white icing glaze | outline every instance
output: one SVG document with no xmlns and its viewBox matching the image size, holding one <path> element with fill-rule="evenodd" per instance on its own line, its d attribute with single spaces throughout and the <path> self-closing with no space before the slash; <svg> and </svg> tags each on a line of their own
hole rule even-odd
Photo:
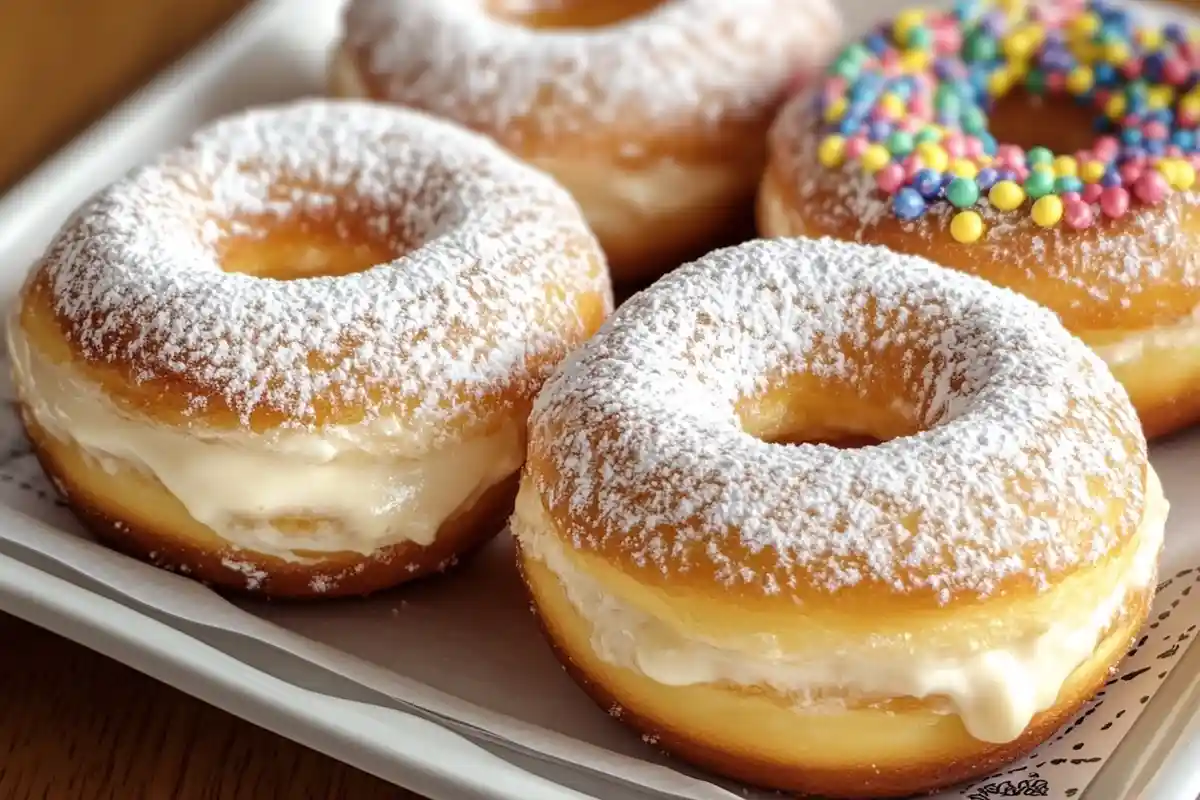
<svg viewBox="0 0 1200 800">
<path fill-rule="evenodd" d="M 101 363 L 129 363 L 135 382 L 180 381 L 195 411 L 217 396 L 245 422 L 259 408 L 280 411 L 289 427 L 319 424 L 317 404 L 364 409 L 369 418 L 382 408 L 403 407 L 405 426 L 429 435 L 413 442 L 411 456 L 452 443 L 457 431 L 481 411 L 470 400 L 516 387 L 533 392 L 563 348 L 587 333 L 577 309 L 581 292 L 611 296 L 601 255 L 572 198 L 553 181 L 509 156 L 485 138 L 416 112 L 362 102 L 314 100 L 242 113 L 202 129 L 183 147 L 162 156 L 96 194 L 63 226 L 31 279 L 48 283 L 64 333 L 81 359 Z M 336 219 L 343 213 L 366 217 L 371 228 L 403 256 L 353 275 L 280 281 L 222 272 L 219 251 L 230 236 L 260 236 L 273 221 L 308 216 Z"/>
<path fill-rule="evenodd" d="M 389 432 L 403 427 L 383 418 L 349 426 L 328 426 L 320 431 L 274 430 L 262 435 L 243 430 L 177 429 L 121 411 L 102 390 L 65 365 L 55 365 L 33 352 L 14 315 L 7 328 L 15 378 L 27 411 L 48 434 L 79 448 L 111 474 L 128 467 L 146 472 L 179 500 L 191 516 L 239 548 L 293 560 L 297 551 L 370 553 L 407 541 L 431 545 L 442 523 L 457 510 L 518 469 L 524 459 L 523 432 L 516 422 L 507 422 L 500 430 L 409 459 L 389 455 Z M 319 519 L 323 523 L 306 532 L 277 529 L 273 519 L 298 516 Z"/>
<path fill-rule="evenodd" d="M 835 11 L 825 0 L 666 0 L 650 11 L 610 26 L 580 30 L 531 30 L 489 15 L 483 0 L 351 0 L 345 15 L 346 43 L 364 55 L 364 69 L 386 82 L 386 99 L 424 109 L 479 130 L 493 133 L 514 148 L 518 122 L 545 137 L 597 133 L 636 119 L 654 119 L 656 131 L 632 128 L 631 137 L 660 135 L 662 129 L 702 130 L 736 119 L 750 119 L 773 110 L 795 73 L 822 62 L 839 40 Z"/>
<path fill-rule="evenodd" d="M 983 741 L 1000 743 L 1015 740 L 1037 713 L 1051 707 L 1070 674 L 1091 657 L 1101 638 L 1123 611 L 1129 595 L 1154 583 L 1168 508 L 1154 469 L 1148 469 L 1147 506 L 1131 561 L 1113 589 L 1095 607 L 1073 607 L 1074 617 L 1047 620 L 1043 630 L 997 647 L 953 653 L 916 651 L 908 641 L 871 636 L 861 641 L 847 641 L 839 651 L 791 652 L 781 650 L 770 634 L 749 633 L 739 642 L 695 638 L 611 594 L 600 582 L 570 561 L 549 517 L 533 493 L 520 492 L 512 528 L 527 556 L 541 560 L 560 582 L 575 611 L 590 624 L 593 652 L 606 662 L 638 672 L 662 684 L 675 686 L 726 682 L 740 686 L 767 686 L 796 698 L 799 713 L 820 713 L 829 705 L 820 699 L 831 690 L 868 700 L 906 697 L 947 700 L 971 735 Z"/>
<path fill-rule="evenodd" d="M 944 603 L 960 593 L 987 597 L 1011 579 L 1047 586 L 1053 576 L 1100 559 L 1135 530 L 1144 512 L 1145 441 L 1127 395 L 1094 353 L 1064 330 L 1052 313 L 1010 291 L 885 249 L 819 239 L 757 241 L 719 251 L 679 269 L 624 304 L 596 335 L 568 359 L 539 395 L 530 422 L 531 465 L 545 460 L 553 469 L 530 472 L 540 495 L 576 548 L 619 550 L 628 569 L 649 574 L 701 570 L 734 587 L 798 600 L 806 591 L 836 592 L 862 583 L 896 593 L 933 592 Z M 743 431 L 736 404 L 760 395 L 780 373 L 805 375 L 861 391 L 872 382 L 872 365 L 845 356 L 886 348 L 910 365 L 903 400 L 915 409 L 918 433 L 871 447 L 846 451 L 819 445 L 782 446 L 761 441 Z"/>
</svg>

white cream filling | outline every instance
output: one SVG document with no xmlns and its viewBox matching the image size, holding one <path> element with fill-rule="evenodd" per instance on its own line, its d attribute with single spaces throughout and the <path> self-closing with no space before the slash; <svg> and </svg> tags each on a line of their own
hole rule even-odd
<svg viewBox="0 0 1200 800">
<path fill-rule="evenodd" d="M 1092 349 L 1109 365 L 1116 366 L 1136 361 L 1149 351 L 1168 349 L 1190 349 L 1200 346 L 1200 307 L 1191 314 L 1173 323 L 1145 330 L 1131 332 L 1113 343 L 1092 345 Z"/>
<path fill-rule="evenodd" d="M 412 448 L 417 433 L 405 427 L 402 420 L 382 419 L 355 425 L 329 426 L 313 431 L 280 431 L 265 435 L 244 431 L 170 427 L 123 413 L 97 386 L 34 352 L 14 316 L 8 323 L 8 345 L 18 392 L 37 425 L 56 438 L 75 445 L 111 474 L 131 466 L 157 479 L 195 519 L 240 548 L 297 561 L 296 551 L 369 553 L 402 542 L 430 545 L 440 527 L 453 513 L 517 470 L 524 461 L 523 429 L 513 422 L 493 434 L 408 458 L 401 453 Z M 321 521 L 309 530 L 279 530 L 272 519 L 298 516 Z"/>
<path fill-rule="evenodd" d="M 1122 611 L 1129 591 L 1155 582 L 1168 507 L 1154 469 L 1148 469 L 1147 504 L 1132 564 L 1120 584 L 1082 619 L 1057 620 L 1040 634 L 1002 649 L 989 649 L 955 655 L 919 653 L 899 642 L 881 651 L 879 642 L 868 642 L 850 652 L 790 653 L 762 646 L 772 636 L 753 637 L 758 646 L 688 638 L 665 622 L 610 595 L 598 581 L 573 565 L 539 500 L 530 492 L 521 492 L 512 526 L 526 554 L 541 561 L 559 579 L 574 609 L 592 625 L 591 643 L 597 656 L 606 662 L 638 672 L 661 684 L 675 686 L 726 682 L 742 686 L 766 686 L 800 697 L 817 694 L 823 689 L 839 689 L 870 697 L 947 698 L 971 735 L 983 741 L 1000 743 L 1016 740 L 1035 714 L 1052 706 L 1069 675 L 1092 655 L 1102 636 Z M 800 712 L 820 712 L 820 704 L 800 703 Z"/>
<path fill-rule="evenodd" d="M 609 163 L 592 163 L 584 159 L 573 160 L 558 158 L 525 158 L 528 163 L 553 176 L 579 203 L 590 225 L 602 239 L 626 235 L 631 225 L 641 227 L 656 220 L 685 218 L 696 211 L 733 205 L 756 185 L 759 177 L 757 171 L 739 168 L 737 161 L 708 165 L 685 165 L 667 159 L 632 171 L 618 168 Z M 354 98 L 369 98 L 369 92 L 348 52 L 342 46 L 334 52 L 329 65 L 329 84 L 334 94 Z M 622 153 L 633 157 L 638 153 Z"/>
</svg>

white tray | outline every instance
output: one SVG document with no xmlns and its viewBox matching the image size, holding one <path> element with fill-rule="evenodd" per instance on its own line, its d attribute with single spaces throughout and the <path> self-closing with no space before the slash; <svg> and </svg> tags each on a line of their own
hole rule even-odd
<svg viewBox="0 0 1200 800">
<path fill-rule="evenodd" d="M 68 636 L 222 708 L 436 800 L 455 798 L 510 800 L 665 797 L 710 799 L 760 796 L 668 761 L 590 704 L 560 670 L 537 633 L 512 568 L 510 544 L 503 538 L 454 575 L 362 602 L 336 602 L 312 606 L 228 602 L 188 580 L 153 569 L 94 545 L 56 501 L 23 442 L 10 406 L 0 404 L 0 608 Z M 997 796 L 1085 797 L 1089 800 L 1194 800 L 1200 790 L 1200 650 L 1186 650 L 1200 617 L 1200 571 L 1174 576 L 1200 563 L 1200 497 L 1193 496 L 1191 476 L 1200 464 L 1200 432 L 1154 448 L 1153 456 L 1173 506 L 1163 571 L 1164 585 L 1146 641 L 1096 704 L 1026 761 L 946 797 L 979 800 Z M 0 201 L 0 299 L 8 301 L 32 261 L 71 209 L 100 185 L 214 117 L 252 105 L 320 93 L 326 50 L 335 35 L 338 0 L 262 0 L 215 38 L 115 112 Z M 852 0 L 836 5 L 857 24 L 905 4 L 903 0 Z"/>
</svg>

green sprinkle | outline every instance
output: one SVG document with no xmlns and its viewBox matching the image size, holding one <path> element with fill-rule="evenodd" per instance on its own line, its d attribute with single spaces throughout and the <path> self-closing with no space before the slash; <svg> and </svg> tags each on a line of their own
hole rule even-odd
<svg viewBox="0 0 1200 800">
<path fill-rule="evenodd" d="M 979 186 L 973 178 L 957 177 L 951 181 L 946 190 L 946 197 L 953 205 L 959 208 L 966 208 L 972 206 L 978 201 L 980 194 Z"/>
<path fill-rule="evenodd" d="M 1027 195 L 1033 199 L 1038 199 L 1052 192 L 1054 188 L 1055 179 L 1052 171 L 1044 169 L 1035 169 L 1030 174 L 1024 184 L 1024 188 Z"/>
<path fill-rule="evenodd" d="M 904 156 L 912 152 L 915 147 L 915 143 L 913 135 L 905 131 L 895 131 L 889 137 L 887 141 L 887 146 L 889 150 L 893 155 Z"/>
<path fill-rule="evenodd" d="M 1030 166 L 1043 165 L 1052 165 L 1054 160 L 1054 155 L 1048 148 L 1037 146 L 1028 150 L 1026 155 L 1027 161 Z"/>
</svg>

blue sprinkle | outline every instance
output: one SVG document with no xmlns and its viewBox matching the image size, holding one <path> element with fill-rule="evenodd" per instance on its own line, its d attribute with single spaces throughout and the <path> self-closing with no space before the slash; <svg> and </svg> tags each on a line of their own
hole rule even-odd
<svg viewBox="0 0 1200 800">
<path fill-rule="evenodd" d="M 998 149 L 998 143 L 995 137 L 987 131 L 977 134 L 981 144 L 984 153 L 990 156 L 995 156 Z"/>
<path fill-rule="evenodd" d="M 1110 165 L 1107 169 L 1100 182 L 1102 186 L 1109 187 L 1120 186 L 1122 183 L 1122 179 L 1119 173 L 1115 167 Z"/>
<path fill-rule="evenodd" d="M 889 47 L 888 40 L 882 35 L 878 33 L 874 33 L 866 38 L 864 41 L 866 48 L 876 55 L 881 55 L 888 51 Z"/>
<path fill-rule="evenodd" d="M 1176 43 L 1180 43 L 1185 41 L 1187 37 L 1186 28 L 1178 23 L 1169 23 L 1163 29 L 1164 36 L 1169 41 Z"/>
<path fill-rule="evenodd" d="M 926 168 L 918 171 L 914 177 L 912 183 L 913 188 L 926 200 L 934 200 L 940 195 L 943 187 L 941 173 L 931 169 Z"/>
<path fill-rule="evenodd" d="M 1146 151 L 1152 156 L 1161 156 L 1165 154 L 1167 147 L 1167 143 L 1162 140 L 1150 140 L 1145 147 Z"/>
<path fill-rule="evenodd" d="M 1057 179 L 1055 183 L 1055 189 L 1057 193 L 1076 192 L 1081 192 L 1083 187 L 1083 183 L 1079 178 L 1072 176 L 1064 176 Z"/>
<path fill-rule="evenodd" d="M 1130 161 L 1134 161 L 1145 156 L 1148 149 L 1137 145 L 1127 147 L 1123 148 L 1117 157 L 1117 162 L 1123 164 Z"/>
<path fill-rule="evenodd" d="M 1160 53 L 1155 52 L 1146 56 L 1143 61 L 1143 74 L 1146 79 L 1153 83 L 1157 83 L 1161 81 L 1165 62 L 1165 57 Z"/>
<path fill-rule="evenodd" d="M 838 127 L 839 134 L 845 137 L 852 136 L 860 130 L 862 123 L 862 119 L 856 116 L 848 115 L 842 119 Z"/>
<path fill-rule="evenodd" d="M 868 129 L 868 137 L 871 141 L 876 142 L 885 141 L 891 134 L 893 129 L 891 123 L 883 120 L 876 120 L 871 123 Z"/>
<path fill-rule="evenodd" d="M 1118 80 L 1118 75 L 1114 67 L 1106 62 L 1100 62 L 1094 65 L 1093 71 L 1094 83 L 1099 86 L 1110 87 L 1114 85 Z"/>
<path fill-rule="evenodd" d="M 1126 128 L 1121 131 L 1120 136 L 1122 143 L 1128 146 L 1133 146 L 1141 144 L 1143 140 L 1143 136 L 1142 131 L 1136 128 Z"/>
<path fill-rule="evenodd" d="M 893 200 L 893 213 L 902 220 L 914 220 L 920 217 L 926 210 L 925 200 L 917 190 L 909 187 L 904 187 L 896 194 Z"/>
<path fill-rule="evenodd" d="M 1175 131 L 1172 137 L 1172 143 L 1178 146 L 1185 151 L 1190 151 L 1194 149 L 1197 141 L 1195 132 L 1188 129 L 1180 129 Z"/>
<path fill-rule="evenodd" d="M 1156 122 L 1169 126 L 1174 122 L 1174 112 L 1170 109 L 1157 109 L 1147 114 L 1147 121 Z"/>
<path fill-rule="evenodd" d="M 976 182 L 981 191 L 987 191 L 1001 179 L 998 171 L 991 167 L 986 167 L 980 170 L 976 178 Z"/>
</svg>

